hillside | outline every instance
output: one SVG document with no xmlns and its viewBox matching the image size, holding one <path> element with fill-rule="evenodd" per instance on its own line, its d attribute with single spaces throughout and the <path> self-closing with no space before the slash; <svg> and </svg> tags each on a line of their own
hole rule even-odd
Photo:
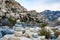
<svg viewBox="0 0 60 40">
<path fill-rule="evenodd" d="M 45 17 L 51 21 L 53 21 L 57 20 L 58 17 L 60 17 L 60 11 L 56 11 L 46 10 L 40 13 L 45 16 Z"/>
<path fill-rule="evenodd" d="M 16 20 L 18 20 L 19 19 L 21 22 L 24 22 L 27 23 L 28 25 L 31 24 L 32 25 L 33 24 L 33 25 L 40 25 L 40 23 L 45 22 L 46 23 L 50 22 L 50 21 L 56 21 L 58 17 L 60 17 L 60 11 L 51 11 L 51 10 L 44 10 L 44 11 L 39 13 L 39 12 L 36 12 L 35 10 L 30 10 L 29 12 L 26 8 L 23 7 L 21 4 L 14 0 L 0 0 L 0 21 L 1 23 L 8 23 L 6 24 L 7 26 L 8 24 L 14 25 L 16 23 Z M 1 22 L 1 20 L 4 20 Z M 7 20 L 5 20 L 6 18 Z M 3 22 L 4 21 L 4 22 Z M 28 23 L 29 23 L 29 24 Z M 51 23 L 50 23 L 51 24 Z M 54 24 L 54 23 L 53 24 Z"/>
</svg>

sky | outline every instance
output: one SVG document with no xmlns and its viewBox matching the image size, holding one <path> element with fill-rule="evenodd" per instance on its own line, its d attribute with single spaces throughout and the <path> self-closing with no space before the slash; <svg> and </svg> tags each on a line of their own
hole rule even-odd
<svg viewBox="0 0 60 40">
<path fill-rule="evenodd" d="M 36 10 L 37 12 L 41 12 L 45 10 L 55 10 L 53 11 L 59 10 L 60 12 L 60 0 L 15 0 L 18 2 L 28 10 Z"/>
</svg>

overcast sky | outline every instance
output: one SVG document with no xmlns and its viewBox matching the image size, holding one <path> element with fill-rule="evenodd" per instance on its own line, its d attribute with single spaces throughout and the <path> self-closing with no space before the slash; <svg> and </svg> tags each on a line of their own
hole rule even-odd
<svg viewBox="0 0 60 40">
<path fill-rule="evenodd" d="M 18 2 L 28 10 L 35 10 L 39 12 L 46 10 L 59 10 L 60 12 L 60 0 L 15 0 Z"/>
</svg>

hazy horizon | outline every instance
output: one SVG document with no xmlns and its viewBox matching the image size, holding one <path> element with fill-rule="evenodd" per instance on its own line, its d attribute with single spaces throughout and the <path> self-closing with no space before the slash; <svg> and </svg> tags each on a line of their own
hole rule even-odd
<svg viewBox="0 0 60 40">
<path fill-rule="evenodd" d="M 58 10 L 60 11 L 60 0 L 15 0 L 18 2 L 28 10 L 37 10 L 35 11 L 40 12 L 46 10 L 55 10 L 53 11 Z"/>
</svg>

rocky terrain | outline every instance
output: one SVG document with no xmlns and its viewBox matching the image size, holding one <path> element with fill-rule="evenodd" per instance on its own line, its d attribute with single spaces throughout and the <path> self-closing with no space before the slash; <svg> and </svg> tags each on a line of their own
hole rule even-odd
<svg viewBox="0 0 60 40">
<path fill-rule="evenodd" d="M 60 18 L 60 11 L 56 11 L 46 10 L 40 13 L 43 15 L 51 21 L 54 21 L 58 19 L 59 16 Z"/>
<path fill-rule="evenodd" d="M 16 2 L 15 0 L 0 0 L 0 21 L 1 19 L 7 19 L 7 20 L 2 20 L 6 22 L 1 22 L 3 24 L 3 23 L 11 24 L 11 25 L 14 25 L 17 19 L 20 19 L 20 21 L 22 21 L 22 22 L 27 22 L 27 25 L 29 22 L 30 24 L 36 24 L 36 22 L 39 22 L 40 23 L 40 22 L 45 22 L 46 21 L 46 18 L 42 15 L 37 12 L 35 10 L 30 10 L 29 12 L 28 10 L 19 4 L 18 2 Z M 13 22 L 12 22 L 13 21 Z M 12 23 L 12 24 L 11 23 Z"/>
<path fill-rule="evenodd" d="M 31 10 L 29 11 L 25 8 L 19 3 L 14 0 L 0 0 L 0 40 L 47 40 L 45 39 L 50 40 L 50 39 L 53 40 L 59 40 L 60 38 L 60 11 L 56 11 L 46 10 L 42 12 L 36 12 L 35 10 Z M 8 35 L 7 36 L 7 34 L 8 34 Z"/>
<path fill-rule="evenodd" d="M 17 19 L 20 19 L 20 21 L 22 21 L 22 22 L 26 22 L 27 24 L 29 23 L 30 24 L 32 25 L 33 24 L 33 25 L 40 25 L 40 23 L 45 22 L 45 23 L 49 23 L 49 25 L 53 25 L 53 24 L 56 25 L 57 19 L 58 19 L 58 17 L 60 17 L 60 11 L 51 11 L 51 10 L 45 10 L 45 11 L 41 12 L 40 13 L 35 11 L 35 10 L 31 10 L 29 11 L 25 8 L 21 4 L 14 0 L 0 0 L 0 22 L 2 25 L 3 23 L 7 25 L 8 24 L 14 25 L 16 22 Z M 4 22 L 1 21 L 2 19 Z M 14 21 L 12 22 L 12 21 Z M 6 19 L 6 20 L 5 19 Z M 7 24 L 6 23 L 7 23 Z M 12 23 L 12 24 L 11 23 Z M 54 24 L 55 23 L 55 24 Z"/>
</svg>

